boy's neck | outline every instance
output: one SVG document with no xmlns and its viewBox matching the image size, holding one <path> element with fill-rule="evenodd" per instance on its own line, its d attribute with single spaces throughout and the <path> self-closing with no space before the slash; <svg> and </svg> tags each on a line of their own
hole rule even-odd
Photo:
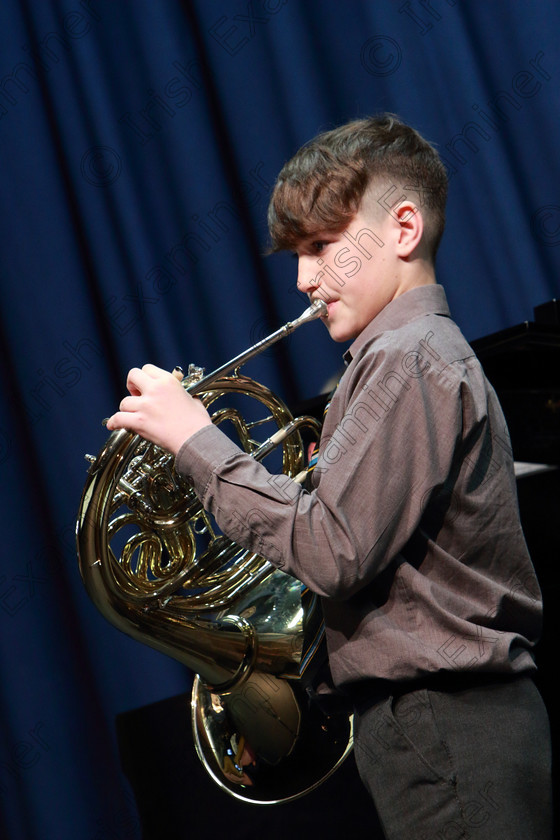
<svg viewBox="0 0 560 840">
<path fill-rule="evenodd" d="M 435 271 L 435 267 L 431 261 L 418 258 L 408 261 L 401 262 L 400 280 L 397 293 L 395 297 L 411 289 L 421 286 L 437 284 Z"/>
</svg>

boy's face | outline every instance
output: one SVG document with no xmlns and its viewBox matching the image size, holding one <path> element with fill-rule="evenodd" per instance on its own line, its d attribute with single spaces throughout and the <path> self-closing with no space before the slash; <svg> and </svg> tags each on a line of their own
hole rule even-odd
<svg viewBox="0 0 560 840">
<path fill-rule="evenodd" d="M 368 213 L 361 209 L 343 232 L 335 233 L 325 231 L 301 243 L 297 250 L 298 262 L 298 288 L 313 300 L 322 299 L 327 303 L 328 314 L 322 318 L 333 340 L 341 342 L 356 338 L 372 319 L 393 299 L 406 290 L 395 253 L 394 244 L 399 226 L 388 212 Z"/>
</svg>

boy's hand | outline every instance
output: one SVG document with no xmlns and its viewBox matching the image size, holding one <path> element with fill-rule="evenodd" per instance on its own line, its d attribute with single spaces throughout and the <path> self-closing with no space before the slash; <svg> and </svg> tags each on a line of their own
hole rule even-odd
<svg viewBox="0 0 560 840">
<path fill-rule="evenodd" d="M 151 364 L 147 364 L 140 369 L 135 367 L 128 373 L 127 386 L 130 394 L 121 401 L 118 412 L 109 418 L 106 425 L 109 430 L 124 428 L 137 434 L 176 455 L 184 442 L 198 430 L 211 423 L 210 416 L 200 401 L 187 393 L 176 376 Z"/>
</svg>

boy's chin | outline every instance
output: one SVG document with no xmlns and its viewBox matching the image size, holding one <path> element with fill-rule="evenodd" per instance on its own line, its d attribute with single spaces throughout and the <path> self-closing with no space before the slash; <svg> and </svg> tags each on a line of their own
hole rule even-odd
<svg viewBox="0 0 560 840">
<path fill-rule="evenodd" d="M 336 321 L 330 322 L 327 320 L 324 322 L 327 329 L 332 340 L 336 342 L 344 342 L 352 340 L 357 337 L 360 331 L 355 328 L 353 329 L 350 324 L 337 323 Z"/>
</svg>

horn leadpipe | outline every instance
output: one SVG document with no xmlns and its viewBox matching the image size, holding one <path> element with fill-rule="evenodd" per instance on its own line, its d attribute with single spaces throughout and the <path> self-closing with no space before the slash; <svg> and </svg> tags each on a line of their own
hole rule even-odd
<svg viewBox="0 0 560 840">
<path fill-rule="evenodd" d="M 277 342 L 290 334 L 302 325 L 327 314 L 327 304 L 322 300 L 316 300 L 297 318 L 289 322 L 232 359 L 187 387 L 186 389 L 192 394 L 203 392 L 209 388 L 216 380 L 239 367 Z"/>
</svg>

